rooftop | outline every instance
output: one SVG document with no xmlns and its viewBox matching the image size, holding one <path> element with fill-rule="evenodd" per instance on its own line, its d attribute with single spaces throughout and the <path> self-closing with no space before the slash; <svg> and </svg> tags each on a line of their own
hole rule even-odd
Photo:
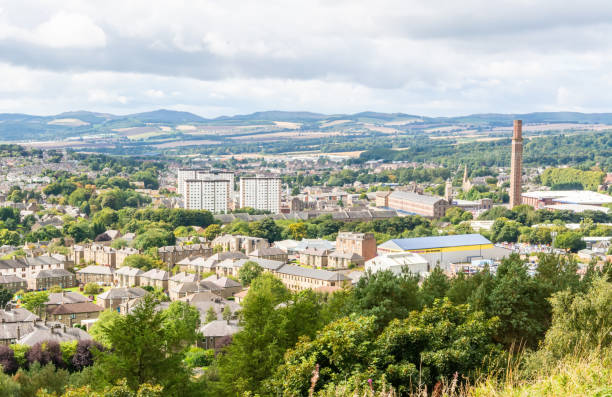
<svg viewBox="0 0 612 397">
<path fill-rule="evenodd" d="M 390 240 L 380 245 L 379 248 L 384 248 L 394 250 L 404 250 L 402 251 L 440 248 L 444 248 L 461 246 L 480 245 L 484 245 L 493 244 L 489 240 L 479 234 L 464 234 L 462 235 L 436 236 L 415 238 L 395 239 Z"/>
</svg>

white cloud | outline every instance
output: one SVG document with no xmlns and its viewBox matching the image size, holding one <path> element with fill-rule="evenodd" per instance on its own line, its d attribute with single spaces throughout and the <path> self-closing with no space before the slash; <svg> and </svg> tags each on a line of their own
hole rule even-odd
<svg viewBox="0 0 612 397">
<path fill-rule="evenodd" d="M 476 0 L 454 1 L 382 0 L 378 1 L 272 0 L 264 2 L 216 1 L 107 0 L 103 3 L 77 0 L 62 0 L 60 12 L 51 1 L 22 0 L 1 5 L 0 23 L 0 71 L 10 66 L 14 81 L 0 81 L 0 102 L 20 111 L 83 108 L 123 113 L 160 107 L 182 106 L 208 116 L 271 109 L 298 109 L 327 112 L 374 110 L 440 115 L 482 112 L 515 112 L 574 109 L 600 112 L 611 99 L 612 41 L 612 4 L 607 0 L 585 0 L 560 6 L 558 1 Z M 16 97 L 13 105 L 5 98 L 9 92 Z"/>
<path fill-rule="evenodd" d="M 37 43 L 54 48 L 93 48 L 104 47 L 106 44 L 106 36 L 103 30 L 95 24 L 91 18 L 87 16 L 74 13 L 60 12 L 51 17 L 49 20 L 39 25 L 34 31 L 34 35 Z"/>
</svg>

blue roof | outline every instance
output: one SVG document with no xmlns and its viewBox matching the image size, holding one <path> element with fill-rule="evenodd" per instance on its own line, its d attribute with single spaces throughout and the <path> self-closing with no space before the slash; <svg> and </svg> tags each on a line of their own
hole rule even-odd
<svg viewBox="0 0 612 397">
<path fill-rule="evenodd" d="M 381 245 L 384 246 L 388 243 L 392 243 L 403 250 L 415 250 L 424 249 L 443 248 L 459 246 L 479 245 L 492 244 L 489 240 L 479 234 L 465 234 L 461 235 L 437 236 L 416 238 L 396 239 L 391 240 Z"/>
</svg>

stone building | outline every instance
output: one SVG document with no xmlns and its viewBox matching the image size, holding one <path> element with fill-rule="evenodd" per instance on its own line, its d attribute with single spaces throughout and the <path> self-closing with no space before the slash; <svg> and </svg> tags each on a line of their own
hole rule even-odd
<svg viewBox="0 0 612 397">
<path fill-rule="evenodd" d="M 301 264 L 303 265 L 315 267 L 327 267 L 328 263 L 328 256 L 332 251 L 326 249 L 308 248 L 300 252 L 299 259 Z"/>
<path fill-rule="evenodd" d="M 158 288 L 167 291 L 169 282 L 169 273 L 166 271 L 158 269 L 152 269 L 140 275 L 140 286 L 150 286 L 154 288 Z"/>
<path fill-rule="evenodd" d="M 433 196 L 411 192 L 401 191 L 395 190 L 387 198 L 389 208 L 411 214 L 414 214 L 429 218 L 439 218 L 443 217 L 450 206 L 448 202 L 441 197 Z"/>
<path fill-rule="evenodd" d="M 48 313 L 48 319 L 52 321 L 56 321 L 70 327 L 76 325 L 80 325 L 82 320 L 96 319 L 103 308 L 90 302 L 84 302 L 80 303 L 69 303 L 60 305 Z"/>
<path fill-rule="evenodd" d="M 336 241 L 336 252 L 348 254 L 353 253 L 357 254 L 362 257 L 363 260 L 369 260 L 377 255 L 377 246 L 375 237 L 373 233 L 339 232 Z"/>
<path fill-rule="evenodd" d="M 261 248 L 251 252 L 248 257 L 252 257 L 260 259 L 276 260 L 277 261 L 287 262 L 288 258 L 288 253 L 279 248 L 273 247 L 269 247 L 265 248 Z"/>
<path fill-rule="evenodd" d="M 82 284 L 93 283 L 108 285 L 112 285 L 114 280 L 114 269 L 108 266 L 92 265 L 84 268 L 76 272 L 76 277 L 78 281 Z"/>
<path fill-rule="evenodd" d="M 239 235 L 231 235 L 228 234 L 219 236 L 213 240 L 211 244 L 213 248 L 217 249 L 218 248 L 225 252 L 225 251 L 234 252 L 242 252 L 248 255 L 252 252 L 260 249 L 269 247 L 269 244 L 267 240 L 263 238 Z"/>
<path fill-rule="evenodd" d="M 28 279 L 28 288 L 32 290 L 46 290 L 54 286 L 58 286 L 61 288 L 71 288 L 76 286 L 77 284 L 75 275 L 64 269 L 50 269 L 48 270 L 41 270 L 32 278 Z"/>
<path fill-rule="evenodd" d="M 346 269 L 354 267 L 358 267 L 363 266 L 365 262 L 364 258 L 360 255 L 356 253 L 352 252 L 346 253 L 337 251 L 332 253 L 328 257 L 328 261 L 327 268 L 332 269 Z"/>
<path fill-rule="evenodd" d="M 0 275 L 0 286 L 14 293 L 18 291 L 23 289 L 27 289 L 27 281 L 19 277 L 12 275 Z"/>
<path fill-rule="evenodd" d="M 129 266 L 125 266 L 118 269 L 114 272 L 114 277 L 113 284 L 118 287 L 131 287 L 140 285 L 140 277 L 145 272 L 137 268 L 127 267 Z"/>
<path fill-rule="evenodd" d="M 163 262 L 172 266 L 184 259 L 194 256 L 208 257 L 213 254 L 212 248 L 205 244 L 192 244 L 190 245 L 181 245 L 160 247 L 158 250 L 158 256 Z"/>
<path fill-rule="evenodd" d="M 97 302 L 105 309 L 111 309 L 115 310 L 122 304 L 129 302 L 134 302 L 142 297 L 147 294 L 147 291 L 139 287 L 131 287 L 127 288 L 112 288 L 97 296 Z"/>
</svg>

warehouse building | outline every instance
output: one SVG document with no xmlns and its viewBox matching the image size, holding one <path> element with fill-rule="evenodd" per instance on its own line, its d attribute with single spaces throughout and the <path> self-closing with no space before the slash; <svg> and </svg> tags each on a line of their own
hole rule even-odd
<svg viewBox="0 0 612 397">
<path fill-rule="evenodd" d="M 447 269 L 451 263 L 461 263 L 470 262 L 475 259 L 488 259 L 499 260 L 509 255 L 511 251 L 504 248 L 494 246 L 492 242 L 479 234 L 466 234 L 462 235 L 439 236 L 399 239 L 392 239 L 378 246 L 378 254 L 383 254 L 401 252 L 411 252 L 419 254 L 429 262 L 430 269 L 434 266 L 440 266 L 444 269 Z"/>
</svg>

